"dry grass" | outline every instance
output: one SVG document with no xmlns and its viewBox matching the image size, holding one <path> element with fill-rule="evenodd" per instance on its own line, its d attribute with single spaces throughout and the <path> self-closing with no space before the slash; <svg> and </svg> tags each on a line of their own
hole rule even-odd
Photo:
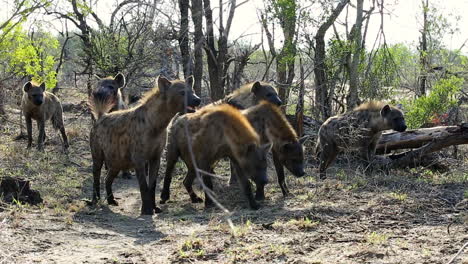
<svg viewBox="0 0 468 264">
<path fill-rule="evenodd" d="M 25 149 L 26 141 L 12 141 L 19 131 L 15 125 L 7 123 L 0 128 L 0 176 L 24 177 L 30 180 L 33 188 L 41 192 L 45 204 L 38 206 L 18 204 L 0 206 L 0 263 L 54 262 L 59 263 L 194 263 L 446 263 L 467 240 L 468 224 L 468 183 L 467 156 L 462 160 L 451 160 L 451 171 L 443 173 L 430 171 L 423 168 L 407 170 L 393 170 L 388 175 L 378 172 L 366 174 L 354 164 L 343 159 L 331 167 L 328 181 L 316 181 L 316 171 L 313 164 L 308 164 L 306 178 L 297 178 L 287 175 L 292 197 L 283 198 L 274 176 L 266 190 L 267 199 L 258 211 L 248 210 L 244 197 L 237 188 L 229 187 L 227 183 L 215 179 L 215 190 L 219 199 L 232 213 L 233 229 L 225 222 L 225 214 L 218 210 L 204 210 L 203 204 L 191 204 L 181 182 L 186 170 L 182 164 L 177 166 L 170 203 L 162 206 L 163 213 L 152 217 L 139 217 L 140 197 L 135 179 L 117 179 L 114 186 L 115 193 L 120 205 L 112 208 L 104 201 L 96 207 L 88 207 L 83 200 L 91 198 L 91 163 L 88 144 L 89 116 L 77 111 L 66 113 L 65 122 L 69 135 L 71 147 L 68 155 L 62 153 L 59 135 L 47 126 L 48 142 L 44 153 Z M 222 161 L 215 172 L 228 176 L 227 162 Z M 458 263 L 468 262 L 467 253 L 460 255 Z"/>
</svg>

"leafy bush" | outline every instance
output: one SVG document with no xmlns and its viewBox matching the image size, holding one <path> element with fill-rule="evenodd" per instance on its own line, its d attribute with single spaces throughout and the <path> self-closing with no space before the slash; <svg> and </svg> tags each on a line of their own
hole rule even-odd
<svg viewBox="0 0 468 264">
<path fill-rule="evenodd" d="M 438 80 L 428 95 L 420 97 L 412 101 L 404 102 L 405 108 L 410 110 L 405 115 L 405 119 L 409 128 L 418 128 L 432 120 L 439 119 L 444 116 L 449 108 L 454 106 L 457 102 L 456 97 L 457 93 L 462 89 L 463 79 L 452 75 L 451 77 Z"/>
</svg>

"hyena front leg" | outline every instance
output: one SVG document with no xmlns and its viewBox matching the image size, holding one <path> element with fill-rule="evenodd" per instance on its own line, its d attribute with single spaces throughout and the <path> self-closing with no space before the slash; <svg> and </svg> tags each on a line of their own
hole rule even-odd
<svg viewBox="0 0 468 264">
<path fill-rule="evenodd" d="M 45 123 L 43 119 L 39 119 L 38 121 L 37 119 L 38 131 L 39 131 L 38 140 L 37 150 L 42 151 L 43 151 L 44 147 L 45 133 Z"/>
<path fill-rule="evenodd" d="M 149 161 L 149 173 L 148 177 L 149 181 L 149 191 L 151 200 L 151 204 L 155 212 L 156 213 L 160 213 L 161 209 L 160 208 L 156 206 L 155 195 L 157 183 L 157 178 L 160 166 L 160 155 L 156 155 L 158 156 L 154 159 Z"/>
<path fill-rule="evenodd" d="M 184 185 L 190 197 L 192 203 L 199 203 L 204 202 L 202 201 L 204 200 L 197 196 L 193 190 L 193 183 L 196 177 L 196 173 L 194 168 L 189 168 L 186 176 L 183 182 Z"/>
<path fill-rule="evenodd" d="M 146 179 L 146 175 L 147 175 L 145 167 L 145 161 L 138 162 L 138 164 L 135 168 L 136 174 L 138 180 L 140 191 L 142 203 L 141 212 L 142 215 L 152 215 L 154 210 L 153 207 L 150 196 L 150 194 L 148 186 Z"/>
<path fill-rule="evenodd" d="M 235 168 L 237 172 L 238 178 L 242 192 L 246 195 L 250 206 L 252 210 L 258 210 L 260 207 L 257 202 L 256 202 L 252 193 L 251 187 L 246 175 L 243 172 L 237 162 L 232 162 L 235 164 Z"/>
<path fill-rule="evenodd" d="M 289 195 L 289 190 L 285 181 L 285 176 L 284 169 L 283 165 L 280 160 L 279 157 L 278 153 L 275 152 L 277 151 L 272 151 L 273 153 L 273 158 L 275 169 L 277 174 L 278 184 L 279 184 L 282 191 L 283 196 L 285 197 Z"/>
<path fill-rule="evenodd" d="M 31 148 L 32 146 L 32 120 L 30 116 L 25 116 L 26 125 L 27 129 L 27 133 L 28 143 L 27 148 Z"/>
<path fill-rule="evenodd" d="M 112 168 L 109 168 L 108 172 L 107 170 L 107 175 L 105 180 L 105 184 L 107 196 L 107 200 L 109 205 L 113 205 L 117 206 L 118 204 L 114 197 L 112 189 L 112 185 L 115 178 L 118 174 L 119 172 L 120 171 Z"/>
</svg>

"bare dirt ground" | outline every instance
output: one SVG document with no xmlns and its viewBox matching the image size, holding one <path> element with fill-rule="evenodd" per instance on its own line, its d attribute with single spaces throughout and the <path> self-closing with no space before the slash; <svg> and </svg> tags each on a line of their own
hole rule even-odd
<svg viewBox="0 0 468 264">
<path fill-rule="evenodd" d="M 90 117 L 78 107 L 66 113 L 65 122 L 71 145 L 69 155 L 62 154 L 60 138 L 47 124 L 48 141 L 44 153 L 26 149 L 26 140 L 12 140 L 19 132 L 17 113 L 15 109 L 9 107 L 9 121 L 0 124 L 0 176 L 24 177 L 31 181 L 31 187 L 41 192 L 44 203 L 39 206 L 0 204 L 0 263 L 447 263 L 468 240 L 468 161 L 466 156 L 460 160 L 449 160 L 451 171 L 442 173 L 421 169 L 396 170 L 387 175 L 378 172 L 364 174 L 352 164 L 335 164 L 326 181 L 317 181 L 315 167 L 308 163 L 307 177 L 295 178 L 289 174 L 288 179 L 292 197 L 283 198 L 271 167 L 270 171 L 271 181 L 266 191 L 267 199 L 258 211 L 249 210 L 244 198 L 237 188 L 229 187 L 226 181 L 218 180 L 215 189 L 220 201 L 231 213 L 227 214 L 218 209 L 204 210 L 202 204 L 191 204 L 181 184 L 185 169 L 182 164 L 178 165 L 170 202 L 162 207 L 163 212 L 152 217 L 139 215 L 140 201 L 136 179 L 117 179 L 113 187 L 120 206 L 109 206 L 104 202 L 96 207 L 88 207 L 84 200 L 91 198 L 91 160 L 88 143 Z M 455 263 L 468 263 L 468 248 L 456 258 Z M 228 177 L 227 162 L 221 162 L 216 173 Z M 229 225 L 227 219 L 231 219 L 233 226 Z M 165 167 L 164 161 L 160 175 Z"/>
</svg>

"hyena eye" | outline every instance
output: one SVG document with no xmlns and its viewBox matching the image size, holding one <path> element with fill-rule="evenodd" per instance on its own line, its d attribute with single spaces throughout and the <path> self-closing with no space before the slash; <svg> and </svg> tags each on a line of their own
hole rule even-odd
<svg viewBox="0 0 468 264">
<path fill-rule="evenodd" d="M 180 91 L 180 93 L 179 91 L 180 95 L 184 96 L 185 95 L 185 91 Z"/>
</svg>

